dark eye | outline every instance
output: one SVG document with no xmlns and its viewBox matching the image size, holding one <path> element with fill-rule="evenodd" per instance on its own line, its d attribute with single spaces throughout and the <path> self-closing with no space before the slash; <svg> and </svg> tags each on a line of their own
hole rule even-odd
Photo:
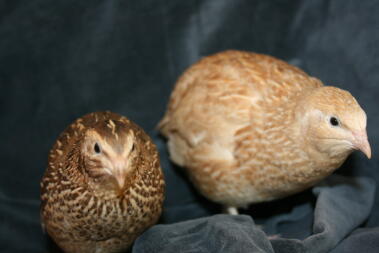
<svg viewBox="0 0 379 253">
<path fill-rule="evenodd" d="M 330 120 L 330 124 L 333 126 L 339 126 L 339 124 L 340 124 L 338 119 L 335 117 L 331 117 Z"/>
<path fill-rule="evenodd" d="M 131 150 L 132 153 L 135 149 L 135 144 L 133 143 Z"/>
<path fill-rule="evenodd" d="M 94 148 L 95 153 L 99 154 L 101 152 L 100 147 L 98 143 L 95 143 Z"/>
</svg>

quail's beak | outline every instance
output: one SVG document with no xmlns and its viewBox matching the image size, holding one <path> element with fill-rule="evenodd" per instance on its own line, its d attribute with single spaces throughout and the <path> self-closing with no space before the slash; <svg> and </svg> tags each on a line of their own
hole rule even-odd
<svg viewBox="0 0 379 253">
<path fill-rule="evenodd" d="M 354 139 L 353 144 L 356 149 L 361 150 L 370 160 L 371 156 L 371 149 L 370 144 L 369 144 L 366 130 L 362 130 L 364 131 L 358 131 L 353 133 L 354 137 Z"/>
<path fill-rule="evenodd" d="M 121 191 L 124 187 L 125 183 L 125 177 L 124 173 L 116 173 L 118 174 L 114 175 L 115 178 L 118 186 Z"/>
<path fill-rule="evenodd" d="M 123 160 L 120 159 L 120 161 L 115 162 L 114 167 L 113 177 L 114 177 L 117 183 L 118 188 L 120 191 L 124 189 L 127 174 L 127 170 L 125 168 L 126 165 Z"/>
</svg>

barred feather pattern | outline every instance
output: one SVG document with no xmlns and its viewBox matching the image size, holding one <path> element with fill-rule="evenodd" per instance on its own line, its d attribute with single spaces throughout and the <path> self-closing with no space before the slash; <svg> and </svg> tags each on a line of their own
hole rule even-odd
<svg viewBox="0 0 379 253">
<path fill-rule="evenodd" d="M 41 218 L 43 226 L 56 243 L 66 252 L 96 252 L 100 253 L 107 252 L 119 252 L 128 248 L 136 238 L 147 228 L 156 223 L 161 213 L 164 196 L 164 181 L 157 151 L 155 146 L 145 132 L 135 124 L 126 118 L 117 114 L 109 112 L 95 112 L 87 115 L 77 120 L 62 133 L 51 150 L 49 155 L 48 166 L 41 182 Z M 82 140 L 84 132 L 101 121 L 120 122 L 133 132 L 140 152 L 134 163 L 135 170 L 129 177 L 122 192 L 117 192 L 105 190 L 96 186 L 96 180 L 92 181 L 86 173 L 80 154 L 79 145 Z"/>
</svg>

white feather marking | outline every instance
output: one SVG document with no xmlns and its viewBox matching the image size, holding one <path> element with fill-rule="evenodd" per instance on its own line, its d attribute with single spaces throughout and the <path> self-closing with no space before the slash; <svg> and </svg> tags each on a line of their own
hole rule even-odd
<svg viewBox="0 0 379 253">
<path fill-rule="evenodd" d="M 107 168 L 103 168 L 103 169 L 107 174 L 112 175 L 112 173 L 111 169 Z"/>
<path fill-rule="evenodd" d="M 215 170 L 211 175 L 211 177 L 215 177 L 213 178 L 217 177 L 221 174 L 221 170 Z"/>
</svg>

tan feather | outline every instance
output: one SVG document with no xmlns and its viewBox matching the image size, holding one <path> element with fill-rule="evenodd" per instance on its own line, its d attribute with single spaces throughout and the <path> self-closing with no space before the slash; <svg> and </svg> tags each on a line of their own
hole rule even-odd
<svg viewBox="0 0 379 253">
<path fill-rule="evenodd" d="M 283 197 L 302 190 L 315 184 L 340 166 L 353 149 L 360 149 L 370 157 L 370 151 L 366 133 L 366 115 L 351 94 L 338 88 L 323 86 L 320 80 L 309 76 L 301 70 L 282 61 L 266 55 L 237 51 L 226 51 L 204 58 L 189 68 L 179 79 L 171 95 L 166 114 L 158 126 L 163 135 L 167 137 L 170 156 L 174 162 L 186 168 L 189 176 L 200 192 L 210 199 L 228 206 L 245 206 L 251 203 L 267 201 Z M 333 127 L 330 122 L 331 117 L 337 117 L 341 125 Z"/>
</svg>

